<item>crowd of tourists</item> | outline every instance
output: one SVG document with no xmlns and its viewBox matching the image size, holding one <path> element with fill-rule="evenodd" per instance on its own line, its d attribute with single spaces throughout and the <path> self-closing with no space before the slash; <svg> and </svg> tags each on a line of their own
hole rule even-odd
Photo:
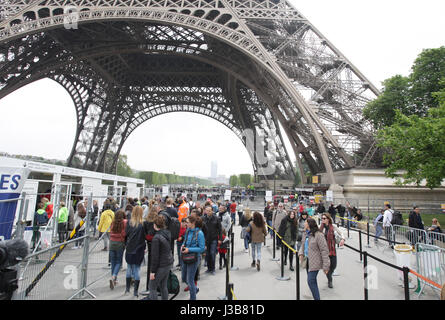
<svg viewBox="0 0 445 320">
<path fill-rule="evenodd" d="M 89 207 L 87 199 L 74 204 L 74 210 L 68 210 L 62 202 L 57 216 L 60 243 L 67 240 L 69 232 L 85 220 L 87 210 L 90 210 L 90 225 L 94 237 L 103 241 L 103 251 L 109 251 L 109 265 L 111 269 L 110 289 L 114 290 L 118 285 L 118 275 L 125 258 L 127 264 L 124 293 L 139 296 L 141 265 L 145 261 L 147 268 L 147 288 L 149 293 L 146 300 L 168 299 L 167 283 L 173 269 L 180 269 L 180 280 L 187 285 L 184 290 L 189 292 L 191 300 L 197 300 L 198 286 L 202 265 L 208 275 L 215 275 L 217 271 L 226 267 L 229 238 L 238 213 L 238 224 L 241 228 L 241 237 L 244 241 L 244 252 L 251 254 L 252 260 L 251 267 L 260 272 L 261 266 L 262 249 L 266 237 L 274 238 L 277 249 L 283 248 L 283 264 L 294 272 L 294 255 L 300 262 L 300 267 L 306 270 L 308 286 L 315 300 L 321 299 L 316 278 L 320 270 L 326 275 L 329 288 L 333 288 L 333 275 L 337 265 L 337 249 L 343 247 L 345 240 L 342 230 L 336 226 L 360 221 L 363 217 L 360 210 L 346 203 L 346 206 L 330 204 L 327 210 L 322 202 L 316 205 L 302 201 L 294 203 L 267 202 L 263 213 L 251 210 L 235 200 L 229 201 L 213 201 L 210 197 L 203 202 L 188 200 L 182 193 L 175 198 L 156 196 L 152 199 L 145 197 L 138 199 L 127 198 L 124 207 L 112 198 L 106 199 L 101 210 L 95 200 Z M 50 203 L 46 198 L 39 203 L 35 218 L 37 226 L 45 225 L 52 214 Z M 388 203 L 374 222 L 382 220 L 381 229 L 376 229 L 376 240 L 384 230 L 387 236 L 392 212 L 391 207 Z M 86 226 L 85 222 L 76 232 L 76 241 L 72 249 L 81 249 Z M 410 214 L 410 226 L 422 222 L 417 208 Z M 336 215 L 349 219 L 340 219 L 337 225 Z"/>
</svg>

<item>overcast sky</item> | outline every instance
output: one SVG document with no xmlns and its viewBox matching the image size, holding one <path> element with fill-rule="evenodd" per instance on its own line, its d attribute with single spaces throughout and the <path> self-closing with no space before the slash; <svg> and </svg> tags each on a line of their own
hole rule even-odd
<svg viewBox="0 0 445 320">
<path fill-rule="evenodd" d="M 296 8 L 329 40 L 372 82 L 380 89 L 382 81 L 397 74 L 408 75 L 413 62 L 420 52 L 426 48 L 435 48 L 445 45 L 445 0 L 377 0 L 369 1 L 347 0 L 292 0 Z M 243 145 L 230 130 L 213 119 L 193 114 L 167 114 L 148 121 L 135 130 L 124 146 L 121 153 L 127 155 L 129 164 L 132 168 L 140 170 L 150 170 L 187 175 L 210 176 L 210 161 L 218 160 L 218 174 L 226 175 L 244 173 L 253 173 L 249 156 Z M 42 80 L 14 92 L 0 101 L 0 150 L 12 154 L 29 154 L 58 159 L 66 159 L 70 152 L 74 138 L 76 117 L 72 101 L 64 89 L 50 80 Z"/>
</svg>

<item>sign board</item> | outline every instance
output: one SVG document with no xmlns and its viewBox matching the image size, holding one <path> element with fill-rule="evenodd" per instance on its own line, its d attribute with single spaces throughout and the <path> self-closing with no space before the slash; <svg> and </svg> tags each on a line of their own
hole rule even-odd
<svg viewBox="0 0 445 320">
<path fill-rule="evenodd" d="M 164 197 L 168 196 L 169 192 L 169 186 L 162 186 L 162 197 Z"/>
<path fill-rule="evenodd" d="M 445 213 L 445 204 L 441 204 L 441 208 L 443 213 Z"/>
<path fill-rule="evenodd" d="M 231 200 L 231 196 L 232 190 L 225 190 L 224 199 L 225 200 Z"/>
<path fill-rule="evenodd" d="M 333 191 L 331 190 L 327 190 L 326 193 L 326 201 L 328 201 L 333 202 L 334 200 L 333 195 Z"/>
<path fill-rule="evenodd" d="M 319 177 L 317 176 L 312 176 L 312 183 L 314 184 L 318 184 L 319 182 Z"/>
<path fill-rule="evenodd" d="M 266 190 L 265 201 L 273 201 L 272 192 L 271 190 Z"/>
<path fill-rule="evenodd" d="M 30 172 L 29 169 L 24 168 L 4 167 L 0 167 L 0 200 L 5 200 L 16 199 L 20 197 L 22 190 Z M 0 202 L 0 236 L 5 240 L 10 240 L 17 208 L 18 200 L 14 201 L 10 201 Z"/>
</svg>

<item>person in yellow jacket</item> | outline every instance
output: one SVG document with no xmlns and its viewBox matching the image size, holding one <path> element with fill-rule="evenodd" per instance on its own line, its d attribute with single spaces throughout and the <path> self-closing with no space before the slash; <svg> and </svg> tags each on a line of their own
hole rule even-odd
<svg viewBox="0 0 445 320">
<path fill-rule="evenodd" d="M 107 251 L 108 250 L 109 238 L 110 227 L 112 222 L 113 222 L 114 217 L 114 213 L 111 209 L 111 204 L 107 201 L 105 201 L 104 206 L 104 210 L 101 214 L 98 227 L 99 235 L 99 237 L 102 237 L 104 242 L 104 247 L 103 251 Z M 107 233 L 104 235 L 102 234 Z"/>
<path fill-rule="evenodd" d="M 67 231 L 68 213 L 69 214 L 64 202 L 62 202 L 64 201 L 60 202 L 60 207 L 58 217 L 58 227 L 59 243 L 63 243 L 66 239 Z"/>
</svg>

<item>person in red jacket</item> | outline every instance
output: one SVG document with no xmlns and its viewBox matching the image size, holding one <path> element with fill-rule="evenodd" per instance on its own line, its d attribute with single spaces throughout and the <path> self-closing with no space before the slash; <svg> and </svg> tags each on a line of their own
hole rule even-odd
<svg viewBox="0 0 445 320">
<path fill-rule="evenodd" d="M 187 217 L 182 219 L 180 227 L 179 235 L 176 242 L 177 246 L 178 261 L 178 265 L 176 265 L 176 267 L 180 267 L 182 270 L 181 251 L 181 247 L 183 243 L 183 238 L 185 234 L 187 227 Z"/>
<path fill-rule="evenodd" d="M 229 239 L 226 235 L 226 232 L 224 228 L 222 231 L 222 241 L 218 241 L 217 249 L 219 253 L 220 258 L 219 259 L 219 269 L 221 270 L 226 267 L 226 263 L 227 259 L 226 257 L 228 245 L 229 243 Z M 222 262 L 224 261 L 224 266 L 222 266 Z"/>
</svg>

